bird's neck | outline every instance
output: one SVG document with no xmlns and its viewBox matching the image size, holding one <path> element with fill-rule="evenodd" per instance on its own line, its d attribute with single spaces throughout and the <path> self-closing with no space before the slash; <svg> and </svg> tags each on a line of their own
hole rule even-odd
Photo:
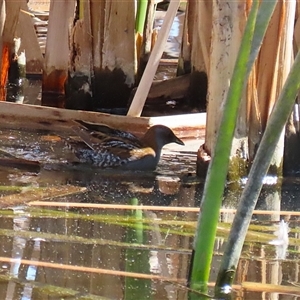
<svg viewBox="0 0 300 300">
<path fill-rule="evenodd" d="M 159 157 L 161 152 L 162 147 L 158 144 L 157 137 L 155 134 L 151 133 L 148 132 L 142 139 L 141 137 L 141 141 L 144 147 L 148 147 L 152 148 L 155 152 L 156 153 L 156 157 Z"/>
</svg>

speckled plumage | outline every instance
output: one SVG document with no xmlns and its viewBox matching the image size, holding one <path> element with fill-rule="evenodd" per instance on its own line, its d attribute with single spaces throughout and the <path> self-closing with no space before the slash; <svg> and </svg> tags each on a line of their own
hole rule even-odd
<svg viewBox="0 0 300 300">
<path fill-rule="evenodd" d="M 137 170 L 154 170 L 156 167 L 160 158 L 162 146 L 172 142 L 185 145 L 173 132 L 170 128 L 162 125 L 155 125 L 150 128 L 140 140 L 134 135 L 128 132 L 117 130 L 101 124 L 88 123 L 80 121 L 80 125 L 73 127 L 73 131 L 80 137 L 81 142 L 76 142 L 73 140 L 68 140 L 75 154 L 81 162 L 89 163 L 98 167 L 105 168 L 117 168 Z"/>
</svg>

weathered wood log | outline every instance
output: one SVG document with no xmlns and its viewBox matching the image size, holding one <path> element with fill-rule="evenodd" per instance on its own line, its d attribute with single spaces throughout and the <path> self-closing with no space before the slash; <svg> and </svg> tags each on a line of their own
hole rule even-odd
<svg viewBox="0 0 300 300">
<path fill-rule="evenodd" d="M 187 97 L 189 93 L 190 81 L 190 74 L 180 76 L 165 80 L 156 82 L 153 82 L 151 87 L 147 98 L 146 101 L 156 100 L 157 99 L 164 100 L 179 99 Z M 132 92 L 131 98 L 133 98 L 135 91 L 136 93 L 136 87 Z"/>
<path fill-rule="evenodd" d="M 38 173 L 39 172 L 41 167 L 39 163 L 40 162 L 32 161 L 20 158 L 0 158 L 0 166 L 4 166 L 12 168 L 16 168 L 25 170 L 29 172 L 34 172 Z"/>
<path fill-rule="evenodd" d="M 148 127 L 158 124 L 169 126 L 179 138 L 199 138 L 203 136 L 203 131 L 206 121 L 206 113 L 197 113 L 172 116 L 152 117 L 133 117 L 113 115 L 102 113 L 63 109 L 57 108 L 14 103 L 0 102 L 0 118 L 2 121 L 1 126 L 9 128 L 35 129 L 39 129 L 55 131 L 73 132 L 71 128 L 74 120 L 80 120 L 97 123 L 102 123 L 115 128 L 131 132 L 139 136 L 144 134 Z"/>
<path fill-rule="evenodd" d="M 257 77 L 256 81 L 257 85 L 254 90 L 256 94 L 259 113 L 259 121 L 263 132 L 276 100 L 281 91 L 292 66 L 293 56 L 293 39 L 296 2 L 292 1 L 287 2 L 278 2 L 269 24 L 260 52 L 259 59 L 256 71 Z M 274 153 L 269 171 L 273 175 L 282 176 L 282 172 L 284 147 L 284 134 L 283 132 Z M 261 137 L 262 131 L 251 131 L 251 135 L 249 139 L 258 141 Z M 252 149 L 250 159 L 251 161 L 255 152 L 255 146 L 257 149 L 257 144 L 248 144 Z M 291 139 L 291 147 L 295 146 L 294 141 Z M 250 122 L 250 128 L 253 126 Z"/>
<path fill-rule="evenodd" d="M 154 82 L 151 87 L 148 95 L 147 100 L 158 98 L 177 99 L 187 97 L 189 92 L 190 82 L 190 78 L 191 78 L 190 74 L 189 74 L 181 76 L 177 77 L 176 77 L 166 80 L 158 82 Z"/>
</svg>

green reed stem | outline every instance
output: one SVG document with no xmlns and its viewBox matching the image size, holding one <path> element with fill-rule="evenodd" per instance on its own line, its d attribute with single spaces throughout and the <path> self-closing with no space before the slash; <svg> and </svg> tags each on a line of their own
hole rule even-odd
<svg viewBox="0 0 300 300">
<path fill-rule="evenodd" d="M 259 6 L 259 1 L 253 1 L 253 2 L 246 26 L 229 88 L 221 122 L 213 156 L 209 166 L 203 193 L 201 208 L 201 214 L 199 215 L 190 271 L 189 284 L 191 288 L 202 292 L 206 292 L 209 278 L 211 264 L 219 216 L 228 169 L 229 159 L 240 102 L 247 78 L 248 72 L 248 62 L 250 53 L 257 14 Z"/>
<path fill-rule="evenodd" d="M 295 102 L 296 96 L 300 88 L 300 54 L 298 53 L 281 93 L 275 105 L 271 114 L 264 134 L 260 144 L 250 171 L 247 183 L 241 197 L 239 204 L 224 254 L 221 267 L 218 275 L 217 286 L 221 288 L 222 286 L 232 284 L 235 273 L 245 238 L 257 200 L 263 184 L 263 179 L 269 168 L 273 153 L 279 140 L 280 136 L 289 117 L 292 109 Z"/>
</svg>

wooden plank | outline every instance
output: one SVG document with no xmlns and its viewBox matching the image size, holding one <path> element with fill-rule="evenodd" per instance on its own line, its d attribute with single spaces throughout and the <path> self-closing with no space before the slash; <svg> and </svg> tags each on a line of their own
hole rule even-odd
<svg viewBox="0 0 300 300">
<path fill-rule="evenodd" d="M 101 123 L 123 130 L 129 131 L 135 134 L 140 135 L 144 133 L 148 127 L 157 124 L 162 124 L 169 127 L 181 138 L 196 138 L 202 136 L 206 121 L 206 113 L 199 113 L 170 116 L 156 117 L 134 117 L 113 115 L 102 113 L 76 110 L 72 110 L 57 108 L 5 102 L 0 102 L 0 119 L 2 120 L 1 127 L 29 129 L 42 129 L 54 131 L 58 131 L 62 130 L 72 132 L 73 121 L 78 119 L 90 122 Z"/>
</svg>

